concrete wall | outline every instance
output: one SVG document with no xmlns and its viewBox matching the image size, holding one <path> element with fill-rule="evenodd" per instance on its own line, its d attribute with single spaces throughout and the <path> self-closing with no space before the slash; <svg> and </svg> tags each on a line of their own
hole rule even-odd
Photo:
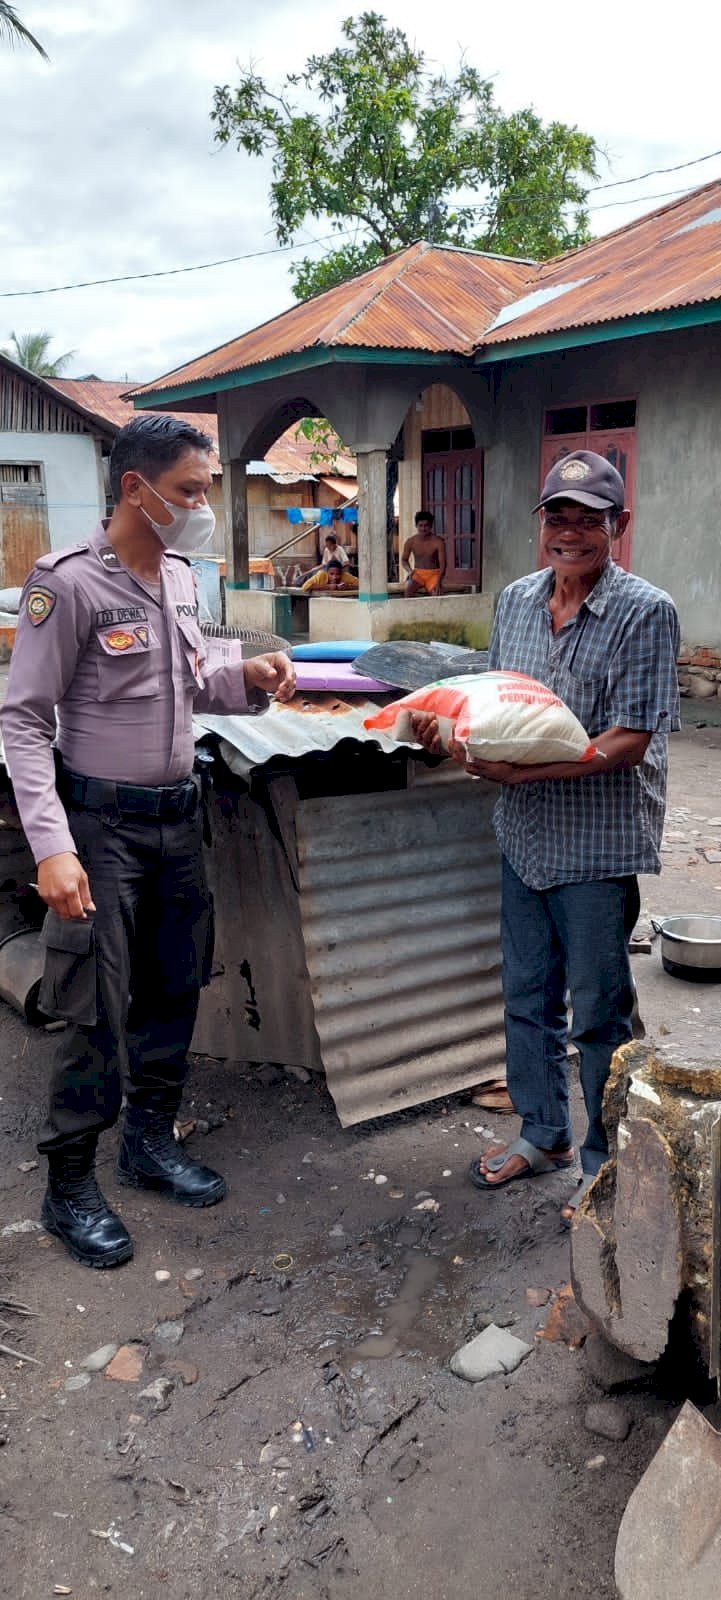
<svg viewBox="0 0 721 1600">
<path fill-rule="evenodd" d="M 43 464 L 51 548 L 58 549 L 85 539 L 105 511 L 105 503 L 99 449 L 95 439 L 91 435 L 32 432 L 24 433 L 0 432 L 0 462 L 31 462 Z"/>
<path fill-rule="evenodd" d="M 442 595 L 436 598 L 419 598 L 408 600 L 401 596 L 391 598 L 385 602 L 363 602 L 353 597 L 318 593 L 309 596 L 309 635 L 312 640 L 348 639 L 373 639 L 380 642 L 388 639 L 390 630 L 399 625 L 429 623 L 439 630 L 437 637 L 443 637 L 443 624 L 471 624 L 482 630 L 484 638 L 478 640 L 481 646 L 490 630 L 493 607 L 492 596 L 485 594 Z M 266 591 L 226 590 L 226 618 L 229 625 L 283 633 L 285 627 L 281 608 L 288 603 L 288 596 Z"/>
<path fill-rule="evenodd" d="M 485 455 L 484 590 L 499 591 L 506 583 L 536 567 L 537 523 L 529 513 L 539 489 L 541 433 L 544 409 L 549 406 L 637 397 L 637 466 L 632 551 L 632 570 L 672 594 L 679 610 L 684 637 L 689 643 L 718 646 L 721 639 L 721 329 L 714 327 L 617 341 L 541 357 L 506 367 L 496 377 L 495 430 Z"/>
</svg>

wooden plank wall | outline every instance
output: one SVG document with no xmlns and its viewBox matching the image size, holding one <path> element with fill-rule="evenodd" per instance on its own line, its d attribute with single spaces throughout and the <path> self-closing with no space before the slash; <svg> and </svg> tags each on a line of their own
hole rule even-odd
<svg viewBox="0 0 721 1600">
<path fill-rule="evenodd" d="M 80 416 L 64 406 L 60 400 L 56 401 L 31 381 L 0 367 L 0 432 L 38 432 L 83 434 L 89 431 L 88 427 Z"/>
</svg>

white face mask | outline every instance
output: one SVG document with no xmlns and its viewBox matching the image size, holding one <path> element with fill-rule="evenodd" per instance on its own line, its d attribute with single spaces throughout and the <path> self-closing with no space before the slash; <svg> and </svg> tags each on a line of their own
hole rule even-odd
<svg viewBox="0 0 721 1600">
<path fill-rule="evenodd" d="M 208 503 L 195 507 L 182 507 L 166 501 L 154 487 L 141 478 L 141 482 L 153 492 L 170 513 L 172 521 L 165 525 L 157 522 L 141 507 L 143 513 L 165 547 L 176 551 L 181 554 L 194 554 L 205 548 L 212 538 L 216 523 L 215 515 Z"/>
</svg>

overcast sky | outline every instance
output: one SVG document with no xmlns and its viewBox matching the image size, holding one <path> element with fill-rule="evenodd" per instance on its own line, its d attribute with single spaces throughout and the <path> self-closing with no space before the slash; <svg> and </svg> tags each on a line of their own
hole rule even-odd
<svg viewBox="0 0 721 1600">
<path fill-rule="evenodd" d="M 287 252 L 178 277 L 9 299 L 10 291 L 179 267 L 275 247 L 267 195 L 268 169 L 235 151 L 214 146 L 210 113 L 214 84 L 233 81 L 251 57 L 260 73 L 273 82 L 338 41 L 340 21 L 355 9 L 347 0 L 83 0 L 15 0 L 16 9 L 52 57 L 49 66 L 28 49 L 0 50 L 0 347 L 12 332 L 50 330 L 56 351 L 77 351 L 68 372 L 145 382 L 274 315 L 292 303 Z M 495 82 L 497 100 L 506 111 L 532 103 L 543 118 L 574 122 L 597 138 L 609 157 L 601 180 L 607 182 L 702 157 L 720 145 L 716 6 L 709 0 L 690 0 L 666 22 L 659 0 L 608 0 L 600 7 L 543 6 L 536 0 L 449 8 L 435 0 L 377 0 L 377 8 L 408 33 L 435 65 L 454 71 L 460 52 Z M 721 177 L 721 155 L 693 168 L 594 196 L 593 231 L 604 232 L 663 202 L 655 197 Z M 312 222 L 305 240 L 326 232 Z M 295 252 L 321 254 L 320 244 Z"/>
</svg>

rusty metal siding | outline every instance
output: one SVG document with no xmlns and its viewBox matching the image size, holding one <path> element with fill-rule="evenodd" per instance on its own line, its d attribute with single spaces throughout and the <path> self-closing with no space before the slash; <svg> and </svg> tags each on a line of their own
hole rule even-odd
<svg viewBox="0 0 721 1600">
<path fill-rule="evenodd" d="M 504 1072 L 503 1015 L 500 974 L 500 856 L 490 822 L 494 796 L 486 787 L 443 769 L 421 775 L 408 791 L 303 801 L 296 814 L 302 931 L 324 1067 L 341 1122 L 346 1125 L 399 1110 L 490 1079 Z"/>
</svg>

